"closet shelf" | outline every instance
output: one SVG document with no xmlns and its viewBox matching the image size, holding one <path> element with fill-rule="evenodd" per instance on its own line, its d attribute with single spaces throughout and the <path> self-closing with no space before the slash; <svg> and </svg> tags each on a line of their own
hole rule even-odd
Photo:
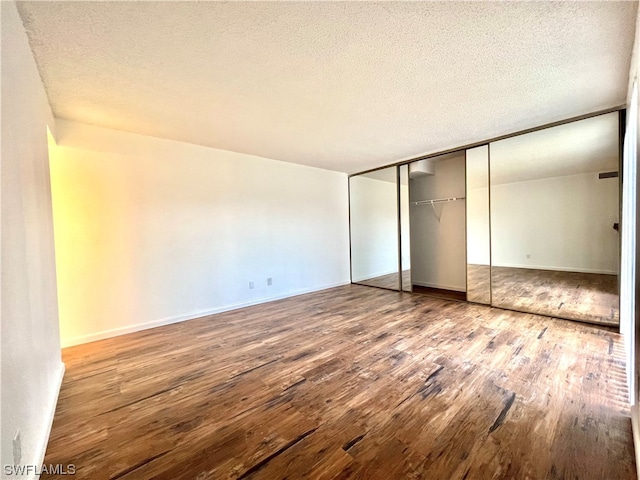
<svg viewBox="0 0 640 480">
<path fill-rule="evenodd" d="M 467 197 L 451 197 L 449 198 L 444 198 L 425 200 L 420 201 L 410 202 L 410 205 L 414 206 L 423 205 L 435 205 L 433 204 L 452 202 L 464 200 Z"/>
</svg>

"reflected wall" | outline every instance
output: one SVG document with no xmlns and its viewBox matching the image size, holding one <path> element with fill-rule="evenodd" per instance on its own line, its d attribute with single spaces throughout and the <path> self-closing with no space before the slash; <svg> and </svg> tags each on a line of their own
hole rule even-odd
<svg viewBox="0 0 640 480">
<path fill-rule="evenodd" d="M 352 282 L 365 285 L 400 290 L 399 267 L 398 174 L 395 166 L 349 178 L 351 254 Z"/>
<path fill-rule="evenodd" d="M 467 300 L 476 303 L 491 304 L 491 270 L 489 193 L 489 149 L 487 145 L 466 150 L 466 200 L 467 210 L 466 214 L 467 250 Z"/>
</svg>

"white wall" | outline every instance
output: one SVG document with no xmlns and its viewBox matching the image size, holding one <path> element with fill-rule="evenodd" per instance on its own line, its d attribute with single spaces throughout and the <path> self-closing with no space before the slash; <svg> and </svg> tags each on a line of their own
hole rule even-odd
<svg viewBox="0 0 640 480">
<path fill-rule="evenodd" d="M 47 148 L 47 125 L 53 121 L 48 103 L 15 3 L 3 1 L 0 5 L 1 27 L 2 88 L 1 105 L 2 120 L 1 169 L 1 330 L 1 465 L 13 464 L 12 438 L 19 428 L 23 452 L 21 463 L 25 465 L 39 465 L 43 459 L 64 368 L 61 361 L 57 310 L 50 187 Z"/>
<path fill-rule="evenodd" d="M 489 204 L 488 200 L 489 192 L 489 187 L 479 187 L 477 188 L 468 188 L 466 194 L 467 216 L 467 233 L 468 237 L 467 250 L 467 261 L 469 264 L 482 265 L 490 265 L 490 240 L 489 217 Z"/>
<path fill-rule="evenodd" d="M 375 277 L 398 272 L 398 230 L 397 183 L 361 176 L 355 176 L 350 179 L 351 184 L 350 189 L 351 205 L 350 217 L 351 231 L 352 279 L 356 282 Z"/>
<path fill-rule="evenodd" d="M 597 173 L 591 173 L 491 186 L 491 226 L 492 260 L 493 266 L 500 266 L 572 271 L 580 272 L 617 274 L 619 258 L 619 234 L 612 228 L 614 223 L 619 221 L 618 178 L 600 180 Z"/>
<path fill-rule="evenodd" d="M 488 147 L 486 145 L 467 150 L 466 155 L 466 181 L 467 187 L 466 191 L 467 243 L 467 264 L 490 265 L 490 258 L 489 193 L 488 183 L 489 179 Z"/>
<path fill-rule="evenodd" d="M 466 291 L 466 247 L 465 224 L 465 201 L 458 201 L 435 206 L 436 212 L 431 205 L 412 206 L 410 214 L 411 218 L 411 242 L 412 282 L 417 285 L 460 291 Z M 412 202 L 433 199 L 465 196 L 465 163 L 464 154 L 457 157 L 436 161 L 436 175 L 420 177 L 410 180 L 410 197 Z"/>
<path fill-rule="evenodd" d="M 122 132 L 60 120 L 57 124 L 58 146 L 53 148 L 51 164 L 62 345 L 70 345 L 252 304 L 349 283 L 347 177 L 340 173 L 178 142 Z M 273 278 L 273 286 L 267 286 L 267 277 Z"/>
</svg>

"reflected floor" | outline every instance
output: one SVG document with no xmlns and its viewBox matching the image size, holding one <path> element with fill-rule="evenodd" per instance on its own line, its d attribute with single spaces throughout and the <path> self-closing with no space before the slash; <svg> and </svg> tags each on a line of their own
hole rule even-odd
<svg viewBox="0 0 640 480">
<path fill-rule="evenodd" d="M 416 293 L 428 295 L 440 298 L 465 301 L 467 293 L 462 292 L 412 285 L 411 278 L 411 270 L 404 270 L 402 279 L 404 291 L 412 291 Z M 396 273 L 374 277 L 354 282 L 360 285 L 370 286 L 394 290 L 398 290 L 398 277 Z"/>
<path fill-rule="evenodd" d="M 619 315 L 618 276 L 612 275 L 502 267 L 492 267 L 492 298 L 494 306 L 570 319 L 580 320 L 610 325 L 619 325 Z"/>
<path fill-rule="evenodd" d="M 356 281 L 355 283 L 362 285 L 395 290 L 399 290 L 398 274 L 396 273 L 389 274 Z M 404 270 L 402 279 L 404 287 L 411 284 L 410 270 Z"/>
<path fill-rule="evenodd" d="M 467 300 L 471 302 L 486 304 L 491 304 L 491 268 L 489 265 L 467 264 Z"/>
</svg>

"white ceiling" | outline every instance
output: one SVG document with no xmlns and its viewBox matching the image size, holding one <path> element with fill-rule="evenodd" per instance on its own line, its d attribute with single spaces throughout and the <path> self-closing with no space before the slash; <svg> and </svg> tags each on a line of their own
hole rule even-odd
<svg viewBox="0 0 640 480">
<path fill-rule="evenodd" d="M 19 8 L 56 117 L 351 173 L 593 111 L 624 104 L 637 8 L 637 2 L 406 2 L 63 2 L 21 2 Z"/>
</svg>

